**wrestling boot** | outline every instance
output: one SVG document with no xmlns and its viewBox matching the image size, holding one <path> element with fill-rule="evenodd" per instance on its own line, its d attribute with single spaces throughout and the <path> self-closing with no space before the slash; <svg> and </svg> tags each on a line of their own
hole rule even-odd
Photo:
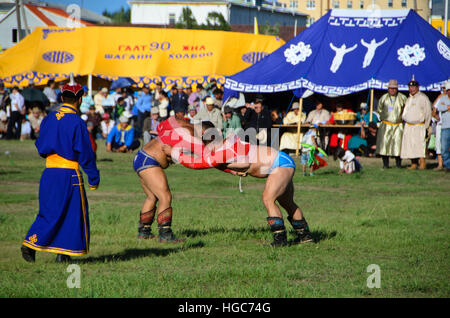
<svg viewBox="0 0 450 318">
<path fill-rule="evenodd" d="M 314 240 L 312 236 L 307 223 L 305 219 L 304 218 L 300 220 L 295 220 L 290 217 L 287 218 L 296 232 L 296 238 L 290 243 L 293 244 L 298 244 L 310 242 L 313 242 Z"/>
<path fill-rule="evenodd" d="M 426 163 L 425 158 L 419 158 L 419 168 L 417 169 L 422 170 L 426 170 Z"/>
<path fill-rule="evenodd" d="M 267 221 L 273 234 L 273 241 L 270 246 L 276 247 L 280 247 L 285 246 L 288 244 L 287 239 L 287 235 L 283 219 L 278 217 L 267 217 Z"/>
<path fill-rule="evenodd" d="M 138 229 L 138 239 L 150 239 L 155 238 L 155 236 L 151 231 L 151 227 L 154 220 L 155 215 L 156 211 L 156 207 L 151 210 L 146 212 L 140 212 L 140 219 Z"/>
<path fill-rule="evenodd" d="M 157 219 L 159 234 L 159 242 L 163 243 L 165 242 L 174 243 L 178 243 L 186 241 L 184 240 L 186 239 L 181 239 L 176 237 L 171 228 L 172 214 L 172 209 L 171 207 L 159 213 Z"/>
<path fill-rule="evenodd" d="M 71 257 L 68 255 L 61 254 L 57 254 L 56 258 L 56 262 L 59 263 L 66 263 L 71 261 Z"/>
<path fill-rule="evenodd" d="M 24 260 L 28 262 L 35 262 L 35 255 L 36 251 L 35 250 L 28 247 L 24 245 L 22 245 L 21 248 L 21 253 Z"/>
</svg>

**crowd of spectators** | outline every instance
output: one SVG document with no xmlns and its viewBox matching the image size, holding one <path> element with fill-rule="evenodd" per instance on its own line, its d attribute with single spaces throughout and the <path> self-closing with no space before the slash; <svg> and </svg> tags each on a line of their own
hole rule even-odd
<svg viewBox="0 0 450 318">
<path fill-rule="evenodd" d="M 132 152 L 157 136 L 156 130 L 160 122 L 171 116 L 194 123 L 209 121 L 226 137 L 231 133 L 238 134 L 249 129 L 254 129 L 255 141 L 245 134 L 247 141 L 270 145 L 278 143 L 280 150 L 287 152 L 295 152 L 300 143 L 312 144 L 330 153 L 351 151 L 357 158 L 361 156 L 373 157 L 381 155 L 377 149 L 377 138 L 379 143 L 378 129 L 385 123 L 389 125 L 398 125 L 385 120 L 381 104 L 375 107 L 371 116 L 367 103 L 361 103 L 356 111 L 349 105 L 339 102 L 332 106 L 324 104 L 324 100 L 314 100 L 315 107 L 310 111 L 300 113 L 299 102 L 293 102 L 287 114 L 283 111 L 286 107 L 281 105 L 277 108 L 266 105 L 263 95 L 257 95 L 239 107 L 233 108 L 223 103 L 224 88 L 213 81 L 205 87 L 200 84 L 194 84 L 194 88 L 177 85 L 165 87 L 159 82 L 152 90 L 148 85 L 136 90 L 129 87 L 110 90 L 106 87 L 101 88 L 92 98 L 86 86 L 80 109 L 81 117 L 85 120 L 90 133 L 93 149 L 102 139 L 108 152 Z M 9 139 L 36 139 L 39 135 L 40 124 L 47 113 L 56 109 L 61 103 L 60 84 L 50 80 L 42 91 L 48 100 L 46 105 L 27 102 L 18 86 L 8 90 L 0 82 L 0 138 Z M 443 112 L 437 110 L 437 106 L 443 97 L 447 96 L 447 91 L 444 87 L 442 93 L 434 103 L 432 122 L 427 135 L 427 144 L 428 152 L 434 149 L 439 159 L 439 168 L 444 169 L 443 156 L 449 156 L 441 149 L 441 132 L 437 137 L 437 126 L 441 126 Z M 302 131 L 303 139 L 297 140 L 297 130 L 285 128 L 289 125 L 295 126 L 300 119 L 302 126 L 311 127 L 311 131 Z M 400 154 L 386 154 L 382 161 L 386 167 L 385 157 L 393 156 L 399 158 Z M 346 129 L 345 124 L 353 125 L 359 128 Z M 406 102 L 402 99 L 403 103 L 401 113 Z M 303 153 L 303 162 L 307 159 Z M 334 124 L 337 128 L 329 129 Z"/>
</svg>

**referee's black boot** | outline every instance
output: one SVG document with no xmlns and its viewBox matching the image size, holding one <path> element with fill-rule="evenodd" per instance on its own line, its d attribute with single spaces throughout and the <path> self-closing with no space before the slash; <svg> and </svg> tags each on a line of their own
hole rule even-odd
<svg viewBox="0 0 450 318">
<path fill-rule="evenodd" d="M 71 257 L 68 255 L 61 254 L 57 254 L 56 258 L 56 262 L 59 263 L 66 263 L 71 261 Z"/>
<path fill-rule="evenodd" d="M 30 262 L 35 262 L 35 255 L 36 251 L 35 250 L 28 247 L 24 245 L 21 246 L 21 251 L 22 257 L 23 257 L 25 261 Z"/>
</svg>

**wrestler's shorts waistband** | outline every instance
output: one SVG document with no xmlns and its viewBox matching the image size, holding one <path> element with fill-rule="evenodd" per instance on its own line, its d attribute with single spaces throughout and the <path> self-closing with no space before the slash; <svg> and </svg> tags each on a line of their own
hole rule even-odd
<svg viewBox="0 0 450 318">
<path fill-rule="evenodd" d="M 158 161 L 157 161 L 151 156 L 141 149 L 142 150 L 139 150 L 135 157 L 133 163 L 133 167 L 137 174 L 138 173 L 148 168 L 155 167 L 160 167 L 160 165 Z"/>
</svg>

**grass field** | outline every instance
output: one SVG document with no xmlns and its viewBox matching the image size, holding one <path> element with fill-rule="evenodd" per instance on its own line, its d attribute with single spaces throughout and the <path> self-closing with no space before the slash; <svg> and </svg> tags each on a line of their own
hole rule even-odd
<svg viewBox="0 0 450 318">
<path fill-rule="evenodd" d="M 136 240 L 138 217 L 144 195 L 132 166 L 133 154 L 109 154 L 99 142 L 98 164 L 101 174 L 100 189 L 87 192 L 90 210 L 91 237 L 90 254 L 72 261 L 81 268 L 81 288 L 67 288 L 66 281 L 69 276 L 66 264 L 56 264 L 54 254 L 37 251 L 35 264 L 26 263 L 20 256 L 20 245 L 38 210 L 39 178 L 46 162 L 38 156 L 32 141 L 0 141 L 0 297 L 227 297 L 282 297 L 450 297 L 449 231 L 450 225 L 450 175 L 442 172 L 393 169 L 381 171 L 381 159 L 363 159 L 364 173 L 351 175 L 337 175 L 337 164 L 331 160 L 329 167 L 319 170 L 315 177 L 302 177 L 298 170 L 295 176 L 295 200 L 302 208 L 317 242 L 283 248 L 268 247 L 272 237 L 266 222 L 266 212 L 260 199 L 265 179 L 243 178 L 243 194 L 239 193 L 238 178 L 215 170 L 194 171 L 175 165 L 166 170 L 173 195 L 174 220 L 173 229 L 178 236 L 188 238 L 183 244 L 161 244 L 154 240 Z M 380 269 L 381 288 L 367 288 L 367 279 L 371 274 L 366 267 L 376 263 Z"/>
</svg>

